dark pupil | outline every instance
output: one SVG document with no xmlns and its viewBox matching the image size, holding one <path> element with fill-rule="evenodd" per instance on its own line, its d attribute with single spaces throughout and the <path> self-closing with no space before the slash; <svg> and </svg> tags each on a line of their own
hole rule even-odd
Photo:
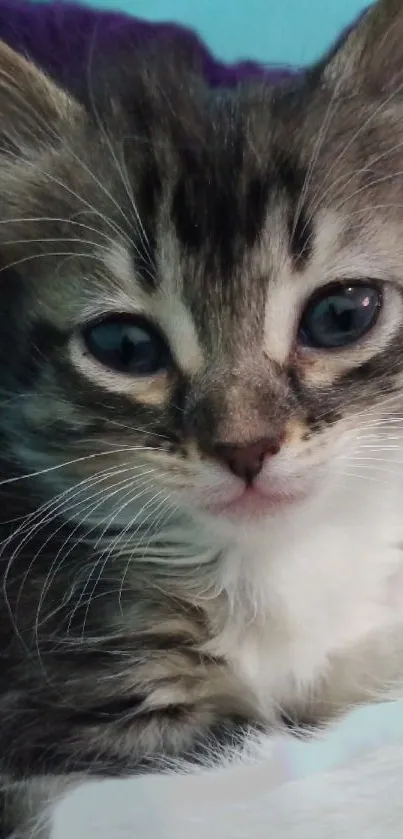
<svg viewBox="0 0 403 839">
<path fill-rule="evenodd" d="M 379 293 L 377 289 L 364 286 L 356 286 L 337 289 L 317 300 L 306 310 L 301 327 L 301 335 L 302 341 L 316 347 L 329 348 L 335 348 L 344 346 L 356 341 L 366 333 L 373 325 L 377 316 L 379 308 Z"/>
<path fill-rule="evenodd" d="M 101 363 L 113 369 L 137 375 L 151 375 L 167 366 L 167 352 L 164 342 L 158 334 L 139 325 L 117 320 L 98 324 L 88 329 L 86 335 L 86 342 L 90 351 Z"/>
</svg>

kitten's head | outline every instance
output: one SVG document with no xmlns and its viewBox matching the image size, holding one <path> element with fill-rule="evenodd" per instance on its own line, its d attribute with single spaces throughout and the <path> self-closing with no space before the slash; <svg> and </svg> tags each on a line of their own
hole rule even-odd
<svg viewBox="0 0 403 839">
<path fill-rule="evenodd" d="M 185 83 L 172 53 L 127 59 L 113 81 L 102 78 L 101 91 L 76 102 L 4 45 L 0 54 L 1 176 L 0 232 L 2 321 L 0 343 L 2 406 L 0 421 L 7 471 L 39 474 L 27 484 L 45 500 L 58 496 L 63 515 L 104 529 L 150 527 L 149 537 L 183 517 L 210 523 L 270 517 L 315 496 L 334 481 L 341 461 L 368 435 L 382 436 L 383 423 L 401 412 L 403 378 L 403 13 L 400 2 L 384 0 L 366 15 L 362 23 L 326 61 L 285 90 L 254 83 L 232 92 L 210 92 L 195 75 Z"/>
</svg>

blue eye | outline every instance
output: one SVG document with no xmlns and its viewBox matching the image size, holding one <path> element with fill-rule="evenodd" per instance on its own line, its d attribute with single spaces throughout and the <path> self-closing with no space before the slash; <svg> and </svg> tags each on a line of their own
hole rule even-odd
<svg viewBox="0 0 403 839">
<path fill-rule="evenodd" d="M 319 295 L 315 295 L 306 308 L 301 321 L 299 333 L 299 343 L 308 346 L 320 349 L 333 349 L 345 347 L 355 343 L 373 328 L 376 322 L 382 305 L 382 296 L 378 287 L 358 283 L 349 285 L 340 284 L 329 287 Z"/>
<path fill-rule="evenodd" d="M 150 376 L 165 370 L 172 364 L 169 350 L 161 335 L 149 324 L 143 319 L 128 315 L 109 316 L 103 320 L 87 326 L 84 331 L 84 338 L 87 349 L 100 363 L 113 370 L 135 376 Z"/>
</svg>

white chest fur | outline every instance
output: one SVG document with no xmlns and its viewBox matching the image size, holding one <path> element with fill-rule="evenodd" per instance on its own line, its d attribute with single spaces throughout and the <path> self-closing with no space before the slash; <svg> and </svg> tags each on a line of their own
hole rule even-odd
<svg viewBox="0 0 403 839">
<path fill-rule="evenodd" d="M 317 716 L 328 715 L 353 702 L 360 701 L 394 682 L 403 685 L 403 519 L 400 501 L 403 497 L 400 475 L 383 483 L 357 478 L 347 481 L 319 503 L 309 505 L 271 520 L 267 527 L 256 526 L 238 536 L 221 565 L 219 586 L 227 591 L 230 605 L 228 618 L 214 644 L 214 652 L 224 656 L 261 714 L 268 720 L 279 708 Z"/>
</svg>

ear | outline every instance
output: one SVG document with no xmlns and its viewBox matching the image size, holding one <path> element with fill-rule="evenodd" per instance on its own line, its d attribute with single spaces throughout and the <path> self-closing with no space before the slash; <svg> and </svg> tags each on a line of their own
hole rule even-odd
<svg viewBox="0 0 403 839">
<path fill-rule="evenodd" d="M 44 148 L 54 145 L 65 132 L 66 127 L 76 119 L 81 111 L 80 106 L 33 64 L 0 41 L 0 156 L 6 152 L 15 152 L 28 157 Z"/>
<path fill-rule="evenodd" d="M 333 51 L 325 63 L 322 77 L 324 81 L 338 88 L 340 92 L 353 93 L 366 92 L 370 94 L 377 94 L 403 90 L 403 0 L 378 0 L 362 17 L 356 25 Z"/>
</svg>

